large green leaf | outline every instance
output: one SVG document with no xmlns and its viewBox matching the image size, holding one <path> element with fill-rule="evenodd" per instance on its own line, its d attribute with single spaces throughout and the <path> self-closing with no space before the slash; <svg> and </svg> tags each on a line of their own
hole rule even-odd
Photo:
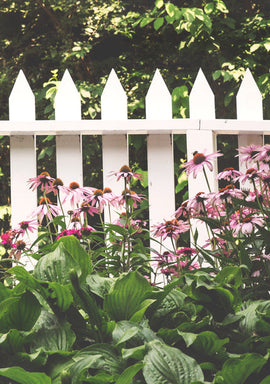
<svg viewBox="0 0 270 384">
<path fill-rule="evenodd" d="M 31 329 L 40 315 L 41 307 L 40 303 L 32 293 L 28 291 L 26 291 L 20 295 L 11 296 L 5 300 L 0 303 L 0 332 L 7 332 L 11 329 L 17 329 L 23 331 L 27 331 Z"/>
<path fill-rule="evenodd" d="M 75 336 L 74 332 L 70 329 L 70 324 L 64 320 L 60 322 L 55 315 L 43 310 L 37 322 L 34 327 L 33 332 L 34 330 L 32 341 L 30 346 L 32 351 L 34 351 L 42 347 L 46 351 L 70 351 L 72 346 L 75 341 Z"/>
<path fill-rule="evenodd" d="M 159 339 L 155 333 L 149 328 L 148 324 L 144 322 L 140 323 L 134 323 L 130 321 L 119 321 L 116 325 L 112 333 L 113 342 L 116 344 L 120 344 L 121 342 L 126 341 L 129 347 L 135 347 L 139 346 L 156 339 Z"/>
<path fill-rule="evenodd" d="M 137 311 L 141 309 L 141 305 L 146 297 L 147 293 L 151 292 L 151 287 L 147 280 L 141 275 L 137 272 L 129 272 L 129 273 L 118 278 L 115 284 L 109 293 L 105 297 L 104 304 L 104 308 L 109 314 L 112 319 L 117 321 L 124 320 L 129 320 Z"/>
<path fill-rule="evenodd" d="M 156 341 L 154 341 L 149 343 L 149 350 L 144 359 L 143 375 L 147 384 L 189 384 L 194 381 L 204 380 L 204 375 L 198 363 L 192 358 L 182 352 L 178 349 L 169 346 Z"/>
<path fill-rule="evenodd" d="M 183 332 L 178 331 L 178 334 L 182 336 L 185 342 L 187 347 L 191 346 L 197 352 L 203 356 L 211 356 L 219 352 L 223 347 L 223 346 L 229 342 L 229 338 L 221 339 L 212 331 L 205 331 L 198 334 Z"/>
<path fill-rule="evenodd" d="M 18 280 L 26 286 L 29 290 L 38 292 L 51 306 L 56 306 L 62 311 L 66 311 L 69 307 L 73 300 L 73 297 L 70 291 L 67 287 L 60 284 L 56 282 L 49 282 L 51 281 L 46 282 L 39 280 L 35 278 L 27 271 L 23 267 L 19 266 L 16 266 L 10 269 L 9 268 L 9 272 Z"/>
<path fill-rule="evenodd" d="M 124 370 L 117 380 L 115 384 L 132 384 L 133 382 L 133 378 L 142 368 L 144 363 L 140 362 L 131 366 L 130 366 Z"/>
<path fill-rule="evenodd" d="M 20 367 L 10 367 L 8 368 L 1 368 L 0 371 L 0 376 L 8 378 L 15 381 L 16 383 L 23 384 L 51 384 L 51 379 L 44 373 L 29 372 Z"/>
<path fill-rule="evenodd" d="M 233 358 L 229 359 L 224 363 L 221 371 L 216 374 L 215 382 L 225 384 L 244 384 L 250 375 L 255 372 L 259 372 L 264 365 L 266 364 L 267 360 L 262 356 L 258 354 L 252 353 L 247 353 L 242 355 L 238 358 Z"/>
<path fill-rule="evenodd" d="M 38 262 L 34 270 L 34 277 L 40 280 L 53 282 L 57 282 L 61 284 L 70 284 L 70 279 L 69 274 L 70 270 L 75 269 L 81 281 L 84 280 L 88 273 L 91 271 L 90 260 L 89 256 L 79 243 L 78 239 L 72 236 L 61 237 L 55 250 L 42 257 Z"/>
</svg>

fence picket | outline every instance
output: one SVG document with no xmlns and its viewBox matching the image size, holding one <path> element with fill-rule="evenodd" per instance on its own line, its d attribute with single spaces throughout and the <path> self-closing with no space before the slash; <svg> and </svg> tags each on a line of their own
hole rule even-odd
<svg viewBox="0 0 270 384">
<path fill-rule="evenodd" d="M 208 83 L 206 78 L 201 69 L 200 69 L 197 76 L 190 94 L 189 100 L 190 110 L 190 118 L 201 119 L 205 119 L 205 127 L 200 126 L 201 130 L 189 130 L 187 133 L 187 157 L 188 161 L 193 160 L 193 153 L 196 152 L 210 154 L 216 151 L 217 146 L 215 133 L 207 127 L 207 120 L 215 119 L 215 110 L 214 95 Z M 195 180 L 192 174 L 189 177 L 188 184 L 189 198 L 195 197 L 198 192 L 209 192 L 207 184 L 203 173 L 199 173 Z M 217 191 L 217 182 L 216 178 L 217 172 L 217 163 L 214 161 L 214 169 L 211 173 L 206 166 L 205 168 L 211 191 Z M 208 237 L 208 236 L 205 226 L 196 222 L 193 226 L 198 228 L 198 243 L 202 245 Z"/>
<path fill-rule="evenodd" d="M 175 210 L 174 175 L 173 144 L 172 134 L 157 135 L 159 134 L 149 134 L 147 142 L 148 178 L 149 204 L 149 212 L 150 228 L 155 224 L 162 222 L 165 219 L 170 220 Z M 159 71 L 157 69 L 147 93 L 145 101 L 146 109 L 146 119 L 153 120 L 153 125 L 155 120 L 167 120 L 172 119 L 172 102 L 170 93 Z M 150 245 L 154 249 L 160 252 L 160 248 L 153 240 Z M 171 247 L 171 243 L 168 238 L 162 243 L 166 246 Z M 165 189 L 166 193 L 164 194 Z"/>
<path fill-rule="evenodd" d="M 56 137 L 56 155 L 57 177 L 61 178 L 65 185 L 69 185 L 70 182 L 77 181 L 81 187 L 83 184 L 82 149 L 81 135 L 76 133 L 76 121 L 81 120 L 81 106 L 80 95 L 67 69 L 63 77 L 55 97 L 55 121 L 70 121 L 74 122 L 74 129 L 71 130 L 71 134 L 62 136 L 58 135 Z"/>
<path fill-rule="evenodd" d="M 10 164 L 11 186 L 11 200 L 12 206 L 17 208 L 12 210 L 11 225 L 16 226 L 20 221 L 25 220 L 28 215 L 37 207 L 37 198 L 36 193 L 30 190 L 27 184 L 28 178 L 36 176 L 36 156 L 35 139 L 34 135 L 12 135 L 10 138 Z M 31 121 L 35 120 L 35 102 L 34 95 L 22 70 L 21 69 L 16 80 L 9 98 L 9 117 L 10 121 Z"/>
<path fill-rule="evenodd" d="M 37 192 L 30 190 L 27 184 L 28 179 L 36 176 L 36 148 L 35 135 L 17 135 L 11 135 L 10 140 L 10 164 L 11 204 L 13 208 L 11 216 L 11 227 L 16 228 L 21 221 L 26 220 L 28 216 L 32 213 L 37 206 Z M 22 70 L 21 69 L 16 80 L 9 98 L 9 117 L 10 121 L 22 122 L 35 120 L 35 102 L 34 95 Z M 31 268 L 31 263 L 28 258 L 24 258 L 20 261 L 24 263 L 26 268 Z M 31 240 L 34 240 L 36 233 L 29 234 Z"/>
<path fill-rule="evenodd" d="M 129 160 L 128 153 L 128 140 L 126 134 L 117 134 L 113 135 L 109 134 L 110 135 L 103 135 L 102 139 L 103 153 L 103 185 L 110 188 L 117 194 L 121 194 L 124 186 L 122 182 L 117 182 L 115 178 L 109 175 L 113 171 L 118 171 L 124 164 L 128 165 Z M 112 69 L 101 96 L 101 116 L 102 120 L 127 120 L 127 96 L 117 76 L 116 72 Z M 105 220 L 108 221 L 109 219 L 107 210 L 105 213 Z M 112 213 L 112 220 L 118 217 Z"/>
<path fill-rule="evenodd" d="M 256 83 L 249 69 L 247 69 L 239 89 L 236 97 L 237 119 L 247 121 L 259 121 L 263 119 L 263 111 L 262 96 Z M 238 147 L 247 146 L 251 144 L 263 145 L 263 136 L 262 132 L 249 134 L 247 133 L 243 133 L 238 136 Z M 239 158 L 239 168 L 242 172 L 246 172 L 246 167 L 244 163 L 241 163 Z"/>
</svg>

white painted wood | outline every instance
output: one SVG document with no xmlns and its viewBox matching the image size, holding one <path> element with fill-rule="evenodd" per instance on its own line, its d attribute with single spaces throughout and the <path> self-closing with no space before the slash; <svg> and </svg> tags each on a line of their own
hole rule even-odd
<svg viewBox="0 0 270 384">
<path fill-rule="evenodd" d="M 20 70 L 17 78 L 15 82 L 9 98 L 9 121 L 31 121 L 35 120 L 35 100 L 34 95 L 26 78 L 22 70 Z"/>
<path fill-rule="evenodd" d="M 61 178 L 66 186 L 67 186 L 74 181 L 78 182 L 80 186 L 83 186 L 82 148 L 81 134 L 76 134 L 76 122 L 81 120 L 81 108 L 80 95 L 68 71 L 66 69 L 55 98 L 55 121 L 73 121 L 73 129 L 69 135 L 64 136 L 56 135 L 56 159 L 57 177 Z"/>
<path fill-rule="evenodd" d="M 153 225 L 161 223 L 165 220 L 171 220 L 175 209 L 174 176 L 173 143 L 172 134 L 161 135 L 157 134 L 149 134 L 147 142 L 148 179 L 149 203 L 149 213 L 150 229 L 152 229 Z M 172 103 L 171 96 L 165 83 L 158 70 L 156 71 L 146 97 L 146 119 L 151 120 L 160 120 L 162 121 L 172 119 Z M 162 241 L 162 246 L 153 241 L 150 241 L 150 247 L 158 252 L 163 253 L 168 248 L 172 250 L 172 240 L 168 238 Z M 161 282 L 163 276 L 158 276 L 158 282 Z M 152 253 L 152 259 L 156 255 Z"/>
<path fill-rule="evenodd" d="M 34 135 L 22 135 L 18 134 L 10 136 L 10 168 L 11 190 L 11 224 L 12 228 L 16 228 L 21 221 L 26 220 L 33 212 L 37 205 L 37 192 L 30 190 L 27 181 L 32 177 L 36 177 L 36 156 L 35 139 Z M 11 122 L 29 122 L 35 120 L 35 101 L 33 93 L 22 71 L 20 71 L 9 98 L 9 117 Z M 29 258 L 22 258 L 20 262 L 24 263 L 27 269 L 31 269 L 32 263 Z M 30 239 L 32 242 L 37 234 L 30 234 Z"/>
<path fill-rule="evenodd" d="M 123 180 L 116 181 L 116 177 L 110 175 L 112 171 L 118 172 L 123 165 L 129 165 L 128 150 L 128 140 L 127 135 L 124 133 L 112 135 L 107 134 L 103 135 L 102 142 L 103 150 L 102 154 L 103 158 L 103 186 L 111 188 L 114 193 L 118 195 L 122 193 L 124 187 Z M 122 121 L 127 121 L 127 96 L 113 68 L 101 95 L 101 117 L 103 121 L 112 120 Z M 107 210 L 105 210 L 105 221 L 109 222 L 109 215 Z M 111 217 L 112 221 L 118 218 L 118 215 L 113 212 Z"/>
<path fill-rule="evenodd" d="M 215 119 L 215 100 L 214 95 L 206 78 L 203 73 L 202 69 L 199 69 L 198 73 L 191 91 L 189 98 L 190 118 L 195 119 Z"/>
<path fill-rule="evenodd" d="M 263 109 L 262 96 L 258 87 L 249 69 L 247 69 L 240 87 L 236 97 L 237 119 L 245 121 L 258 121 L 263 120 Z M 263 136 L 261 132 L 255 133 L 253 134 L 247 134 L 243 133 L 238 136 L 238 147 L 248 146 L 252 144 L 263 145 Z M 247 168 L 245 164 L 241 162 L 241 160 L 239 157 L 239 170 L 245 173 Z M 248 186 L 246 183 L 245 185 L 247 188 Z M 248 166 L 251 167 L 252 163 Z"/>
<path fill-rule="evenodd" d="M 211 120 L 215 118 L 215 108 L 214 95 L 201 69 L 200 69 L 191 92 L 189 100 L 190 110 L 190 118 L 203 119 Z M 187 160 L 189 161 L 193 159 L 193 155 L 196 151 L 200 153 L 210 154 L 216 151 L 216 137 L 213 131 L 206 126 L 204 130 L 189 130 L 187 133 Z M 208 193 L 209 191 L 203 172 L 202 172 L 197 175 L 196 180 L 191 174 L 189 177 L 188 184 L 189 198 L 195 197 L 197 193 L 202 192 Z M 205 225 L 192 220 L 193 230 L 198 229 L 198 244 L 202 246 L 208 238 L 208 234 Z M 205 168 L 211 192 L 217 191 L 217 182 L 216 178 L 217 174 L 217 162 L 214 160 L 213 165 L 214 168 L 212 173 L 206 166 Z"/>
<path fill-rule="evenodd" d="M 172 118 L 172 104 L 171 95 L 158 69 L 156 69 L 155 73 L 150 86 L 147 93 L 145 101 L 146 107 L 146 120 L 168 120 Z"/>
</svg>

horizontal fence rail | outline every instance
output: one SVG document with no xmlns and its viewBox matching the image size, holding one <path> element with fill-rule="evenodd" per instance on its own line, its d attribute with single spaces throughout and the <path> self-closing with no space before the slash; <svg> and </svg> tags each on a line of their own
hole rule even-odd
<svg viewBox="0 0 270 384">
<path fill-rule="evenodd" d="M 189 161 L 194 151 L 211 153 L 216 151 L 216 135 L 221 134 L 238 135 L 238 145 L 263 144 L 263 137 L 270 134 L 270 121 L 263 120 L 262 98 L 251 72 L 247 70 L 239 90 L 236 101 L 237 119 L 216 119 L 214 95 L 202 71 L 199 71 L 190 95 L 190 119 L 173 119 L 171 96 L 158 70 L 156 70 L 145 100 L 146 110 L 146 119 L 127 119 L 127 96 L 114 70 L 110 74 L 101 97 L 101 120 L 81 120 L 81 105 L 80 96 L 68 71 L 66 70 L 55 98 L 55 120 L 41 121 L 35 119 L 35 101 L 33 93 L 22 71 L 18 75 L 9 99 L 9 121 L 0 121 L 0 134 L 10 136 L 11 198 L 12 226 L 23 220 L 37 207 L 37 195 L 27 188 L 27 180 L 37 174 L 36 155 L 36 135 L 56 135 L 56 177 L 60 177 L 67 186 L 73 179 L 83 186 L 82 155 L 82 135 L 102 135 L 103 185 L 112 189 L 119 194 L 124 187 L 108 176 L 111 171 L 118 171 L 122 165 L 128 164 L 128 134 L 147 134 L 147 152 L 150 226 L 170 217 L 175 210 L 173 145 L 172 134 L 187 134 L 187 157 Z M 202 190 L 207 191 L 206 181 L 199 174 L 196 179 L 190 178 L 188 184 L 190 198 Z M 217 191 L 217 166 L 213 173 L 207 172 L 212 191 Z"/>
</svg>

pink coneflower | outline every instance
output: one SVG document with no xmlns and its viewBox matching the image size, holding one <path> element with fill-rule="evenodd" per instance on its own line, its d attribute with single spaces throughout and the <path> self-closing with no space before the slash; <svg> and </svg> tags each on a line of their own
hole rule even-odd
<svg viewBox="0 0 270 384">
<path fill-rule="evenodd" d="M 245 183 L 247 180 L 250 181 L 254 181 L 262 176 L 261 172 L 257 169 L 255 168 L 250 168 L 248 169 L 247 169 L 245 174 L 243 174 L 238 177 L 238 181 L 241 183 Z"/>
<path fill-rule="evenodd" d="M 257 215 L 252 215 L 252 214 L 249 210 L 245 209 L 240 214 L 240 210 L 231 215 L 230 226 L 230 227 L 235 235 L 238 235 L 240 231 L 243 234 L 251 234 L 257 226 L 264 226 L 265 223 L 263 218 Z"/>
<path fill-rule="evenodd" d="M 193 248 L 187 247 L 181 247 L 176 250 L 176 254 L 179 256 L 184 256 L 191 257 L 196 255 L 197 254 L 197 250 Z"/>
<path fill-rule="evenodd" d="M 198 192 L 195 196 L 194 198 L 190 199 L 189 200 L 187 204 L 187 208 L 190 214 L 190 216 L 205 216 L 207 212 L 211 209 L 212 209 L 212 204 L 210 207 L 208 203 L 209 197 L 213 195 L 207 194 L 203 192 Z"/>
<path fill-rule="evenodd" d="M 213 194 L 209 202 L 210 204 L 213 203 L 219 206 L 217 207 L 220 208 L 221 208 L 221 204 L 226 203 L 224 204 L 231 203 L 232 203 L 232 197 L 241 198 L 243 197 L 243 193 L 241 189 L 235 188 L 235 186 L 231 184 L 230 184 L 221 189 L 220 188 L 218 192 Z"/>
<path fill-rule="evenodd" d="M 51 192 L 55 195 L 58 195 L 59 193 L 60 192 L 64 192 L 62 193 L 66 194 L 70 191 L 69 190 L 68 188 L 64 186 L 63 181 L 59 178 L 57 178 L 53 180 L 52 185 L 47 188 L 47 193 Z"/>
<path fill-rule="evenodd" d="M 174 215 L 177 219 L 186 220 L 188 219 L 190 215 L 190 211 L 187 205 L 189 201 L 190 200 L 185 200 L 175 212 Z"/>
<path fill-rule="evenodd" d="M 48 193 L 50 187 L 51 189 L 52 185 L 54 179 L 51 177 L 50 176 L 48 172 L 42 172 L 41 174 L 36 177 L 32 178 L 29 179 L 28 182 L 30 184 L 29 188 L 33 190 L 33 191 L 40 187 L 41 191 L 43 191 L 46 193 Z"/>
<path fill-rule="evenodd" d="M 104 198 L 104 194 L 103 190 L 99 189 L 95 189 L 92 194 L 92 195 L 87 197 L 87 202 L 91 204 L 92 207 L 96 207 L 97 211 L 99 212 L 103 212 L 104 208 L 108 203 L 108 200 L 105 196 Z"/>
<path fill-rule="evenodd" d="M 246 164 L 246 167 L 249 163 L 253 164 L 255 160 L 256 155 L 257 155 L 261 148 L 261 146 L 260 145 L 250 144 L 252 145 L 238 148 L 238 150 L 239 154 L 236 156 L 239 156 L 241 162 Z"/>
<path fill-rule="evenodd" d="M 223 155 L 221 153 L 215 152 L 211 154 L 206 155 L 206 151 L 205 150 L 202 154 L 196 151 L 193 155 L 193 159 L 187 162 L 182 166 L 185 170 L 187 175 L 188 176 L 193 173 L 193 177 L 196 178 L 198 173 L 202 171 L 203 170 L 205 165 L 209 168 L 210 171 L 213 171 L 213 166 L 212 161 L 216 159 L 218 157 Z"/>
<path fill-rule="evenodd" d="M 152 234 L 156 237 L 160 237 L 164 240 L 168 237 L 170 238 L 177 239 L 180 233 L 183 233 L 188 231 L 190 227 L 188 223 L 181 220 L 171 219 L 173 220 L 164 221 L 164 222 L 153 226 L 154 230 L 154 234 Z"/>
<path fill-rule="evenodd" d="M 222 172 L 218 173 L 217 178 L 219 180 L 226 180 L 232 183 L 232 182 L 236 182 L 237 178 L 241 175 L 241 172 L 231 167 L 227 168 L 225 168 Z"/>
<path fill-rule="evenodd" d="M 37 230 L 38 224 L 37 220 L 36 219 L 32 219 L 30 220 L 26 220 L 19 223 L 19 229 L 21 232 L 21 234 L 23 237 L 26 232 L 30 232 L 32 233 Z"/>
<path fill-rule="evenodd" d="M 268 163 L 270 162 L 270 144 L 266 144 L 264 145 L 258 149 L 258 152 L 254 155 L 254 159 L 257 161 L 261 162 Z"/>
<path fill-rule="evenodd" d="M 99 212 L 98 209 L 92 206 L 88 203 L 86 202 L 82 202 L 79 208 L 76 208 L 73 212 L 74 215 L 77 216 L 83 214 L 84 216 L 88 214 L 91 214 L 89 215 L 93 216 Z"/>
<path fill-rule="evenodd" d="M 77 182 L 71 182 L 68 188 L 62 191 L 65 195 L 63 199 L 62 204 L 64 204 L 68 201 L 72 208 L 77 208 L 80 204 L 84 198 L 85 196 L 84 192 L 84 188 L 81 188 Z"/>
<path fill-rule="evenodd" d="M 123 165 L 118 172 L 111 172 L 111 175 L 113 175 L 117 177 L 117 181 L 118 181 L 122 178 L 126 179 L 127 182 L 131 182 L 130 181 L 132 177 L 138 179 L 142 179 L 141 175 L 138 173 L 132 172 L 129 166 L 127 165 Z"/>
<path fill-rule="evenodd" d="M 143 195 L 135 193 L 135 192 L 127 188 L 122 192 L 122 194 L 121 195 L 116 197 L 115 200 L 118 204 L 120 206 L 124 206 L 126 202 L 127 199 L 128 203 L 128 204 L 132 202 L 134 208 L 137 208 L 137 202 L 141 202 L 141 201 L 146 198 Z"/>
<path fill-rule="evenodd" d="M 41 225 L 44 218 L 45 217 L 46 217 L 51 221 L 52 219 L 60 214 L 61 210 L 59 207 L 51 203 L 51 201 L 47 198 L 41 198 L 38 206 L 34 211 L 32 214 L 32 216 L 37 216 L 39 222 Z"/>
</svg>

